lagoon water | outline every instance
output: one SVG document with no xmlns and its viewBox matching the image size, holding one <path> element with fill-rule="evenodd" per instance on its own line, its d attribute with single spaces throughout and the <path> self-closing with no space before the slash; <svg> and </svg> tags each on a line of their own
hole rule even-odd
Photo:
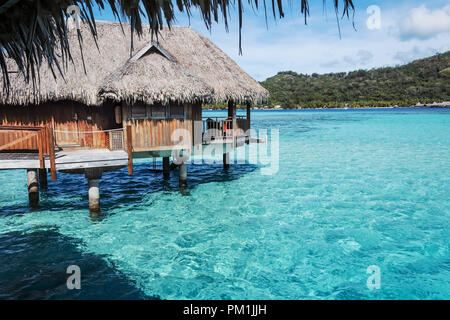
<svg viewBox="0 0 450 320">
<path fill-rule="evenodd" d="M 272 175 L 262 175 L 261 165 L 249 164 L 231 165 L 229 172 L 224 172 L 221 165 L 188 165 L 189 193 L 179 193 L 177 174 L 173 172 L 170 181 L 163 181 L 161 173 L 151 172 L 152 160 L 136 162 L 134 176 L 128 176 L 125 169 L 104 174 L 101 181 L 102 215 L 91 218 L 87 209 L 87 183 L 83 176 L 59 173 L 57 182 L 49 181 L 49 188 L 41 194 L 40 209 L 29 209 L 27 205 L 26 176 L 24 171 L 0 171 L 0 298 L 17 298 L 208 299 L 450 299 L 450 109 L 379 109 L 375 110 L 257 111 L 252 113 L 252 127 L 279 129 L 279 171 Z M 81 290 L 68 290 L 65 284 L 67 266 L 80 265 L 82 275 Z M 380 289 L 369 290 L 366 283 L 368 277 L 367 268 L 372 265 L 379 266 L 381 277 Z M 221 112 L 205 112 L 207 116 Z"/>
</svg>

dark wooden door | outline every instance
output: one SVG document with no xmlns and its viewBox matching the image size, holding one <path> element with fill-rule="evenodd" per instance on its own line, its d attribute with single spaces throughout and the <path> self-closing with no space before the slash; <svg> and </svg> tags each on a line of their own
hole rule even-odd
<svg viewBox="0 0 450 320">
<path fill-rule="evenodd" d="M 81 106 L 83 107 L 76 109 L 77 124 L 78 138 L 78 144 L 83 147 L 93 147 L 93 136 L 96 134 L 93 132 L 92 119 L 92 112 L 89 107 L 85 106 Z"/>
<path fill-rule="evenodd" d="M 79 144 L 78 123 L 77 118 L 78 116 L 74 107 L 74 105 L 68 103 L 60 104 L 62 105 L 53 108 L 53 125 L 55 133 L 56 144 L 61 147 L 72 146 L 78 146 Z"/>
<path fill-rule="evenodd" d="M 88 107 L 76 103 L 66 102 L 53 109 L 53 120 L 57 145 L 61 147 L 87 147 L 92 145 L 92 115 Z"/>
</svg>

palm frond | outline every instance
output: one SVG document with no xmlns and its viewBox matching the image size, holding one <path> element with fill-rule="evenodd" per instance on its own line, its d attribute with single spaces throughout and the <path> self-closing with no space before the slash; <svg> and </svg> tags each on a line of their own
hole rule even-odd
<svg viewBox="0 0 450 320">
<path fill-rule="evenodd" d="M 66 10 L 71 5 L 77 5 L 80 9 L 80 19 L 89 25 L 89 29 L 95 40 L 97 36 L 95 20 L 93 13 L 94 6 L 103 9 L 109 7 L 117 20 L 125 19 L 130 21 L 132 29 L 140 36 L 143 31 L 143 19 L 148 20 L 150 33 L 157 36 L 164 25 L 171 26 L 175 20 L 175 11 L 185 12 L 191 18 L 192 9 L 198 9 L 207 28 L 211 28 L 213 22 L 223 21 L 228 32 L 230 10 L 237 4 L 239 31 L 239 49 L 241 53 L 241 33 L 243 26 L 243 0 L 178 0 L 174 2 L 170 0 L 0 0 L 0 68 L 2 72 L 4 91 L 9 94 L 10 83 L 8 75 L 9 69 L 8 59 L 14 60 L 18 71 L 22 73 L 25 79 L 37 85 L 39 78 L 39 68 L 44 60 L 51 66 L 55 66 L 63 74 L 65 66 L 71 60 L 70 47 L 67 40 L 68 32 L 67 22 L 69 15 Z M 342 2 L 342 16 L 349 16 L 349 11 L 354 10 L 353 0 L 332 0 L 337 14 L 339 10 L 339 3 Z M 275 19 L 284 17 L 282 0 L 271 0 L 272 10 Z M 306 22 L 309 15 L 309 0 L 296 0 L 300 2 L 300 10 Z M 258 0 L 247 0 L 258 11 L 260 6 Z M 264 11 L 267 20 L 266 0 L 259 0 L 263 2 Z M 63 66 L 59 65 L 56 57 L 60 55 Z M 82 39 L 80 35 L 79 42 L 82 47 Z M 130 42 L 132 46 L 133 40 L 131 35 Z"/>
</svg>

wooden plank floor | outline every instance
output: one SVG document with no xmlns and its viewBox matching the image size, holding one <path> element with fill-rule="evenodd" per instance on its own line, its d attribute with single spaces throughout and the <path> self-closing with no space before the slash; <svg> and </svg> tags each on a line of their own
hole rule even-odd
<svg viewBox="0 0 450 320">
<path fill-rule="evenodd" d="M 266 143 L 265 139 L 259 138 L 250 138 L 242 136 L 236 138 L 236 146 L 238 147 L 243 146 L 246 142 L 253 143 Z M 225 145 L 232 144 L 233 140 L 232 137 L 223 137 L 225 138 L 210 140 L 203 140 L 203 145 L 208 145 L 221 144 Z"/>
<path fill-rule="evenodd" d="M 124 150 L 111 151 L 107 149 L 95 149 L 93 150 L 85 150 L 57 151 L 55 155 L 56 170 L 76 170 L 88 168 L 102 168 L 128 166 L 128 155 Z M 0 170 L 25 169 L 39 169 L 39 165 L 38 153 L 0 153 Z M 203 141 L 203 146 L 210 144 L 222 144 L 227 147 L 233 143 L 231 139 L 220 139 L 209 141 Z M 240 136 L 237 140 L 237 147 L 244 145 L 246 138 Z M 265 143 L 263 139 L 250 138 L 250 143 Z M 50 168 L 50 162 L 48 156 L 45 159 L 45 168 Z M 169 147 L 162 147 L 159 149 L 170 149 Z M 171 149 L 177 149 L 175 146 Z"/>
<path fill-rule="evenodd" d="M 93 150 L 60 151 L 55 154 L 56 170 L 72 170 L 88 168 L 111 167 L 125 166 L 128 165 L 128 154 L 124 151 L 120 150 L 116 151 L 111 151 L 107 149 L 97 149 Z M 39 168 L 39 161 L 37 153 L 0 153 L 0 170 L 23 169 L 35 169 Z M 48 157 L 45 158 L 45 167 L 50 169 L 50 163 Z"/>
</svg>

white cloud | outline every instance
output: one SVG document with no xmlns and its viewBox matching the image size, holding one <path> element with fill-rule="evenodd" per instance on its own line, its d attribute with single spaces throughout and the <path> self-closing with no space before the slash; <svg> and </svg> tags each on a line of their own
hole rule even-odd
<svg viewBox="0 0 450 320">
<path fill-rule="evenodd" d="M 399 28 L 399 35 L 401 40 L 419 39 L 424 40 L 432 38 L 437 35 L 443 33 L 450 32 L 450 4 L 441 9 L 431 10 L 426 7 L 426 5 L 421 5 L 420 7 L 410 10 L 407 16 L 401 21 Z"/>
<path fill-rule="evenodd" d="M 374 56 L 373 55 L 370 51 L 364 50 L 359 50 L 356 55 L 356 57 L 346 55 L 343 59 L 346 63 L 353 67 L 364 66 L 371 62 L 372 61 Z"/>
<path fill-rule="evenodd" d="M 414 60 L 420 59 L 434 55 L 438 53 L 446 51 L 445 49 L 441 51 L 441 50 L 430 47 L 421 47 L 415 46 L 409 50 L 405 51 L 399 51 L 394 54 L 393 58 L 398 61 L 404 64 L 408 63 Z"/>
<path fill-rule="evenodd" d="M 264 20 L 255 18 L 251 15 L 246 17 L 242 34 L 243 55 L 238 55 L 238 27 L 234 19 L 230 24 L 230 32 L 226 34 L 223 24 L 214 25 L 211 34 L 204 26 L 203 22 L 199 19 L 192 19 L 192 27 L 210 39 L 242 67 L 245 71 L 258 80 L 264 80 L 280 71 L 292 70 L 298 73 L 319 73 L 340 72 L 388 66 L 393 66 L 400 63 L 407 63 L 415 59 L 433 55 L 436 51 L 443 52 L 450 50 L 450 33 L 442 33 L 430 39 L 414 39 L 403 43 L 399 38 L 399 26 L 403 21 L 402 14 L 419 5 L 409 2 L 401 6 L 395 5 L 390 9 L 382 7 L 383 17 L 382 29 L 369 31 L 366 27 L 366 20 L 368 16 L 365 10 L 356 11 L 355 22 L 357 31 L 353 30 L 351 21 L 343 20 L 341 25 L 342 37 L 340 40 L 335 20 L 321 17 L 320 12 L 305 26 L 301 18 L 292 13 L 293 17 L 279 20 L 275 23 L 269 18 L 269 30 L 267 30 Z M 187 24 L 186 20 L 178 22 L 182 24 Z M 390 31 L 396 30 L 395 35 Z"/>
<path fill-rule="evenodd" d="M 327 61 L 323 63 L 320 64 L 320 67 L 325 68 L 333 68 L 339 66 L 341 64 L 340 60 L 334 59 L 336 60 Z"/>
</svg>

